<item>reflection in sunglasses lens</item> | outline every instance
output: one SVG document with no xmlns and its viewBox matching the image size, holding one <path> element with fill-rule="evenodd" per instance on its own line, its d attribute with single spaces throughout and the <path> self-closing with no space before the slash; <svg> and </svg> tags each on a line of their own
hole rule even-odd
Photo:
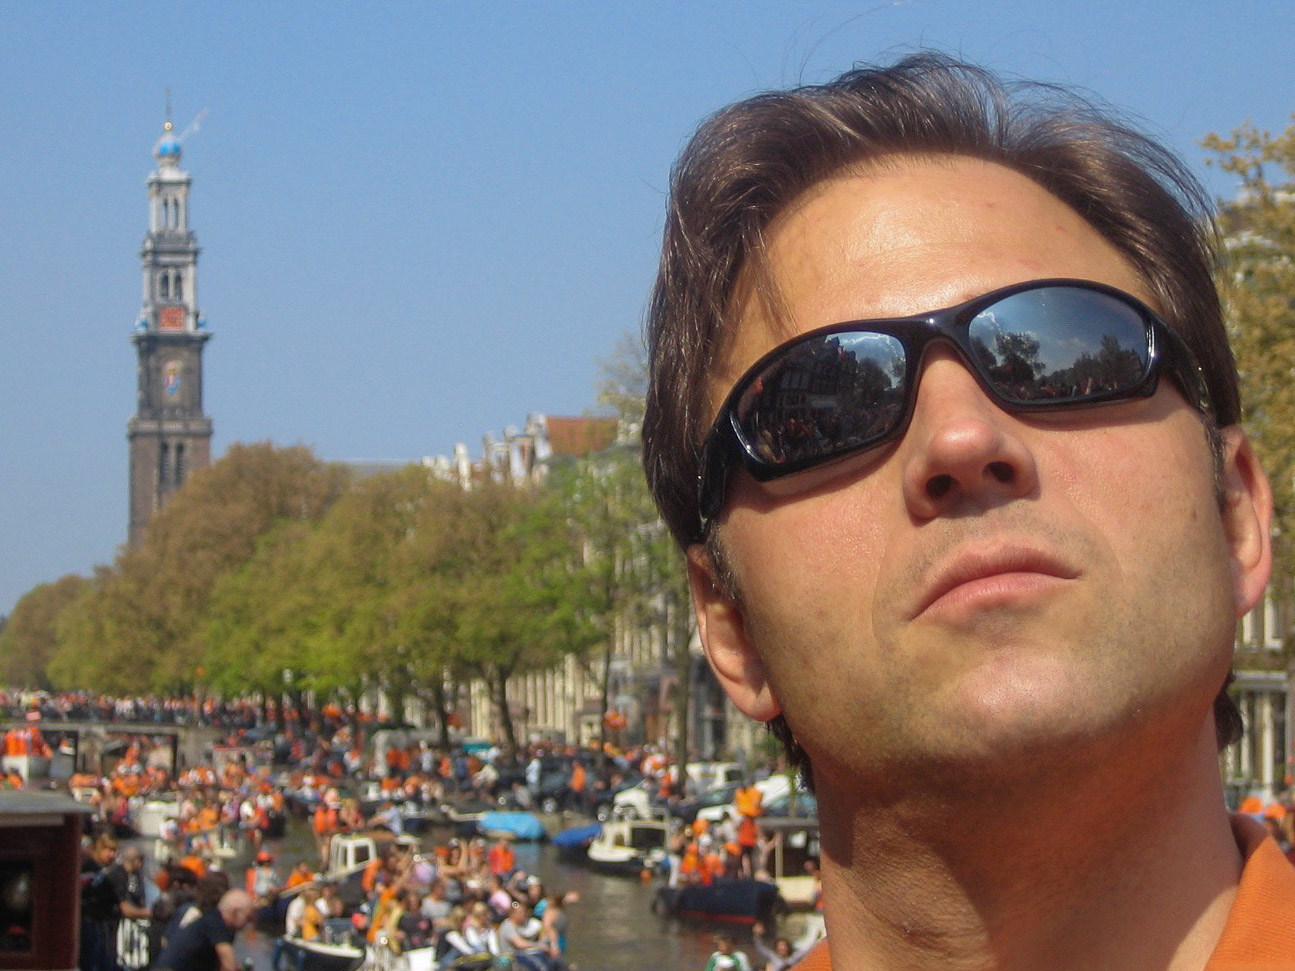
<svg viewBox="0 0 1295 971">
<path fill-rule="evenodd" d="M 882 441 L 898 427 L 909 405 L 908 354 L 921 354 L 931 333 L 902 340 L 893 334 L 864 330 L 831 333 L 790 346 L 751 381 L 734 408 L 743 447 L 764 463 L 786 465 L 825 460 Z M 1150 361 L 1146 325 L 1136 309 L 1108 294 L 1076 288 L 1046 287 L 1010 295 L 981 310 L 968 323 L 959 343 L 996 394 L 1007 404 L 1069 404 L 1100 395 L 1116 394 L 1140 385 Z"/>
</svg>

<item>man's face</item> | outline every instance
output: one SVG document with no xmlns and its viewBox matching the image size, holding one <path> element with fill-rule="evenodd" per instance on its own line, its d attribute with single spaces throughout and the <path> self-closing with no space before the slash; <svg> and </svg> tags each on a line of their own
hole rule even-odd
<svg viewBox="0 0 1295 971">
<path fill-rule="evenodd" d="M 1211 703 L 1228 670 L 1234 617 L 1258 596 L 1264 580 L 1238 561 L 1233 529 L 1220 516 L 1212 462 L 1202 424 L 1168 378 L 1152 398 L 1044 417 L 1007 414 L 990 402 L 953 351 L 936 343 L 925 356 L 912 423 L 903 439 L 807 489 L 793 478 L 764 487 L 737 473 L 717 528 L 742 601 L 734 604 L 713 581 L 701 548 L 690 549 L 690 572 L 709 658 L 738 706 L 760 721 L 782 712 L 811 760 L 820 790 L 855 787 L 868 776 L 884 787 L 929 778 L 932 766 L 1014 773 L 1038 759 L 1090 758 L 1105 739 L 1155 736 L 1177 720 L 1177 734 L 1204 738 Z M 966 158 L 896 160 L 882 169 L 832 180 L 811 190 L 769 227 L 770 270 L 786 311 L 776 322 L 756 300 L 748 300 L 710 387 L 712 415 L 733 383 L 758 357 L 796 333 L 836 322 L 903 315 L 945 307 L 1008 284 L 1049 277 L 1079 278 L 1113 285 L 1155 305 L 1144 283 L 1124 258 L 1075 212 L 1022 175 Z M 1229 435 L 1229 470 L 1238 439 Z"/>
</svg>

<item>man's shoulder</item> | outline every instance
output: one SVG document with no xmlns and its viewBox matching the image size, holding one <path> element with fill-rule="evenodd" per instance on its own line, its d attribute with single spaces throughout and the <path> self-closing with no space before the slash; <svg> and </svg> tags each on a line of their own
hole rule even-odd
<svg viewBox="0 0 1295 971">
<path fill-rule="evenodd" d="M 831 963 L 827 940 L 823 939 L 814 946 L 796 966 L 797 971 L 831 971 Z"/>
<path fill-rule="evenodd" d="M 232 929 L 226 924 L 223 916 L 217 908 L 213 907 L 205 912 L 189 926 L 195 935 L 200 935 L 212 944 L 227 943 L 232 943 L 234 936 Z"/>
<path fill-rule="evenodd" d="M 1290 918 L 1295 912 L 1295 869 L 1262 825 L 1245 816 L 1237 815 L 1232 818 L 1233 832 L 1244 859 L 1242 875 L 1224 931 L 1207 967 L 1207 971 L 1227 971 L 1243 968 L 1295 969 L 1295 922 Z"/>
<path fill-rule="evenodd" d="M 125 897 L 128 891 L 130 882 L 130 876 L 120 864 L 116 864 L 104 870 L 103 879 L 116 891 L 119 898 Z"/>
</svg>

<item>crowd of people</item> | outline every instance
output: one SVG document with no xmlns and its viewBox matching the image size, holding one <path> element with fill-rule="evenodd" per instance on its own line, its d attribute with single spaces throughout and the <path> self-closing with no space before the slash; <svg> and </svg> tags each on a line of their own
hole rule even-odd
<svg viewBox="0 0 1295 971">
<path fill-rule="evenodd" d="M 559 763 L 568 767 L 557 801 L 573 814 L 590 810 L 596 799 L 632 779 L 659 800 L 694 793 L 661 750 L 651 746 L 623 751 L 537 744 L 511 756 L 499 746 L 442 749 L 417 732 L 375 734 L 381 725 L 358 723 L 338 709 L 316 711 L 309 720 L 266 726 L 256 706 L 232 704 L 213 709 L 235 723 L 207 761 L 170 771 L 160 756 L 167 740 L 134 735 L 103 774 L 77 774 L 71 785 L 95 810 L 83 868 L 82 967 L 87 971 L 230 968 L 236 934 L 255 919 L 283 922 L 283 933 L 272 954 L 275 971 L 300 971 L 310 942 L 367 945 L 370 961 L 380 965 L 432 959 L 438 967 L 486 967 L 506 961 L 525 970 L 566 968 L 568 908 L 577 895 L 547 889 L 538 876 L 518 868 L 510 842 L 452 838 L 423 852 L 417 840 L 401 838 L 411 809 L 479 799 L 534 805 L 552 788 L 545 769 Z M 328 872 L 331 840 L 353 832 L 375 835 L 379 852 L 362 875 L 360 900 L 345 901 Z M 734 874 L 752 865 L 749 848 L 716 833 L 687 831 L 675 854 L 687 876 L 689 861 L 729 852 Z M 285 819 L 295 812 L 315 835 L 318 855 L 281 868 L 275 856 Z M 134 719 L 143 711 L 192 711 L 192 706 L 130 703 L 100 697 L 96 709 Z M 147 841 L 131 839 L 146 807 L 161 800 L 175 807 Z M 250 858 L 246 871 L 231 880 L 231 860 Z M 144 847 L 154 858 L 146 868 Z"/>
</svg>

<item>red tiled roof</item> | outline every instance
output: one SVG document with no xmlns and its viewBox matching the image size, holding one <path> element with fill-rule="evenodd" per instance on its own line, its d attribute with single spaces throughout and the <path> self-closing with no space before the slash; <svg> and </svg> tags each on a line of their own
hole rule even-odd
<svg viewBox="0 0 1295 971">
<path fill-rule="evenodd" d="M 606 449 L 616 441 L 618 420 L 614 418 L 582 417 L 546 417 L 548 440 L 554 456 L 584 456 Z"/>
</svg>

